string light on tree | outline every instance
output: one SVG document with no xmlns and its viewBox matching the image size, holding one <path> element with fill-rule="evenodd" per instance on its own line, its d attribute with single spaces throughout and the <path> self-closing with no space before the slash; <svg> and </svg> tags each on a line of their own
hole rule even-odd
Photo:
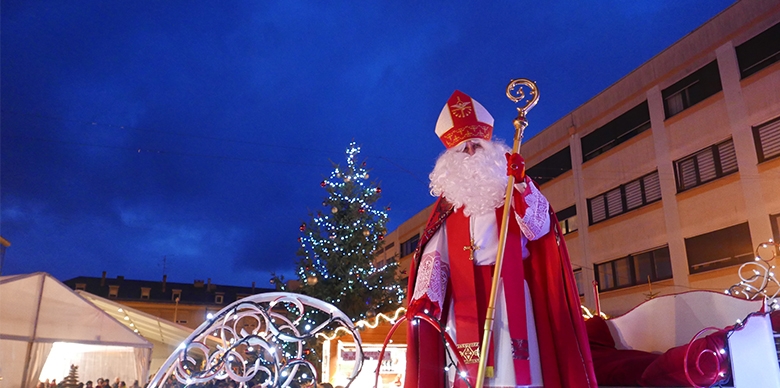
<svg viewBox="0 0 780 388">
<path fill-rule="evenodd" d="M 366 161 L 358 161 L 360 147 L 353 142 L 345 149 L 346 165 L 335 164 L 330 176 L 319 183 L 326 192 L 326 197 L 322 203 L 322 208 L 310 214 L 311 221 L 300 224 L 300 248 L 298 252 L 297 274 L 301 287 L 297 291 L 333 304 L 355 321 L 384 312 L 393 311 L 401 305 L 404 296 L 402 289 L 396 280 L 397 261 L 392 257 L 378 265 L 374 263 L 375 253 L 383 246 L 389 207 L 382 209 L 376 206 L 382 191 L 375 182 L 368 182 L 369 174 Z M 283 279 L 275 278 L 277 287 L 281 289 L 285 288 Z"/>
</svg>

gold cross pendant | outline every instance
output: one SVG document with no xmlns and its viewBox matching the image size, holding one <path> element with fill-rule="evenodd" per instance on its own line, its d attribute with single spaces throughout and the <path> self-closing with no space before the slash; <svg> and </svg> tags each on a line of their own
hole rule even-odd
<svg viewBox="0 0 780 388">
<path fill-rule="evenodd" d="M 468 246 L 464 246 L 463 250 L 465 251 L 468 250 L 469 252 L 469 260 L 473 261 L 474 259 L 474 252 L 479 249 L 480 249 L 480 247 L 475 245 L 475 242 L 473 238 L 470 241 L 470 245 Z"/>
</svg>

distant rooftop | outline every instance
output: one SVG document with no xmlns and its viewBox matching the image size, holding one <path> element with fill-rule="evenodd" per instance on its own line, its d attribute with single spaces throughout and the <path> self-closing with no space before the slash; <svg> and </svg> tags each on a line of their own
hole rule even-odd
<svg viewBox="0 0 780 388">
<path fill-rule="evenodd" d="M 75 290 L 82 290 L 106 298 L 122 301 L 174 302 L 178 295 L 180 304 L 206 304 L 225 305 L 250 295 L 276 291 L 275 289 L 255 287 L 253 283 L 252 287 L 211 284 L 211 279 L 205 280 L 195 280 L 191 283 L 167 282 L 165 275 L 162 281 L 156 281 L 125 279 L 123 275 L 112 278 L 103 276 L 104 277 L 94 277 L 80 276 L 64 281 L 66 285 Z M 217 299 L 222 299 L 222 303 L 215 303 Z M 222 294 L 222 298 L 215 297 Z"/>
</svg>

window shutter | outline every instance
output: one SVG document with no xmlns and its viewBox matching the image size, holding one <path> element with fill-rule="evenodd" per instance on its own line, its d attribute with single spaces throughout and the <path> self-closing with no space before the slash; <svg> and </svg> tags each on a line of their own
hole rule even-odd
<svg viewBox="0 0 780 388">
<path fill-rule="evenodd" d="M 629 210 L 639 207 L 643 205 L 641 186 L 639 179 L 626 184 L 625 188 L 627 207 L 628 211 Z"/>
<path fill-rule="evenodd" d="M 733 140 L 731 140 L 718 145 L 718 149 L 721 165 L 722 173 L 726 174 L 734 172 L 738 170 L 737 161 L 734 147 Z"/>
<path fill-rule="evenodd" d="M 591 213 L 591 219 L 592 223 L 596 223 L 605 219 L 606 219 L 606 214 L 604 204 L 604 195 L 600 195 L 596 197 L 589 200 Z"/>
<path fill-rule="evenodd" d="M 613 217 L 620 214 L 624 212 L 620 188 L 619 187 L 610 191 L 605 194 L 607 199 L 607 212 L 609 217 Z"/>
<path fill-rule="evenodd" d="M 712 148 L 708 148 L 696 154 L 696 158 L 699 170 L 700 182 L 707 182 L 716 179 L 716 172 Z"/>
<path fill-rule="evenodd" d="M 773 158 L 780 155 L 780 119 L 775 119 L 775 120 L 760 127 L 757 132 L 761 149 L 759 157 L 761 162 L 762 161 Z"/>
<path fill-rule="evenodd" d="M 657 171 L 653 173 L 644 177 L 643 180 L 645 192 L 646 203 L 652 202 L 661 199 L 661 191 L 659 177 Z"/>
<path fill-rule="evenodd" d="M 679 189 L 684 190 L 696 186 L 697 182 L 694 159 L 693 158 L 689 158 L 678 162 L 678 169 Z"/>
</svg>

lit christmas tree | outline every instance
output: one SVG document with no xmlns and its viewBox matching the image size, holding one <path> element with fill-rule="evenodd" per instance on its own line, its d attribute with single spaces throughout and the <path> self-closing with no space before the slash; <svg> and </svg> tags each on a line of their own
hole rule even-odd
<svg viewBox="0 0 780 388">
<path fill-rule="evenodd" d="M 360 320 L 381 312 L 388 312 L 400 306 L 403 299 L 403 292 L 396 279 L 397 262 L 394 257 L 380 264 L 374 263 L 375 254 L 383 245 L 388 209 L 378 210 L 374 206 L 380 197 L 381 189 L 373 182 L 368 181 L 369 175 L 364 162 L 359 164 L 357 159 L 361 148 L 352 141 L 346 151 L 346 166 L 334 165 L 334 172 L 320 184 L 328 192 L 323 204 L 323 210 L 311 215 L 311 221 L 301 225 L 300 248 L 298 252 L 297 273 L 301 286 L 297 291 L 330 303 L 337 307 L 354 321 Z M 283 278 L 274 277 L 273 281 L 279 289 L 285 290 Z"/>
</svg>

